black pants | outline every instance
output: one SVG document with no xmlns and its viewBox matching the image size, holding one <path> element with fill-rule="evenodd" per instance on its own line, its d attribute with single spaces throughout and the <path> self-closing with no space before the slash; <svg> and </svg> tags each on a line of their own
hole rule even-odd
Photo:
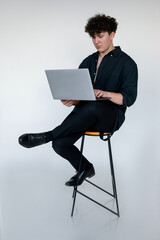
<svg viewBox="0 0 160 240">
<path fill-rule="evenodd" d="M 81 156 L 81 154 L 79 150 L 74 144 L 84 133 L 86 130 L 95 131 L 102 131 L 109 132 L 113 129 L 116 119 L 116 114 L 112 103 L 108 101 L 90 101 L 88 102 L 82 102 L 75 107 L 74 109 L 61 124 L 52 131 L 52 133 L 54 140 L 52 145 L 54 150 L 61 156 L 69 161 L 74 168 L 78 170 L 79 161 Z M 82 163 L 81 170 L 91 167 L 91 164 L 83 155 L 82 159 Z"/>
</svg>

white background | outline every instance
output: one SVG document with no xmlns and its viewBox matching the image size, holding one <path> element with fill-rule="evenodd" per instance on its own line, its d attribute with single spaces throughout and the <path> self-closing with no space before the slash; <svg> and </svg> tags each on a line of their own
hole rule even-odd
<svg viewBox="0 0 160 240">
<path fill-rule="evenodd" d="M 159 105 L 160 101 L 159 90 L 160 73 L 159 69 L 160 57 L 160 33 L 159 29 L 160 17 L 160 0 L 125 0 L 115 1 L 101 0 L 97 1 L 93 0 L 61 0 L 57 1 L 51 0 L 0 0 L 0 118 L 0 215 L 1 240 L 70 239 L 74 229 L 75 235 L 73 239 L 80 237 L 82 232 L 87 236 L 92 233 L 95 237 L 100 232 L 103 240 L 107 236 L 111 239 L 131 239 L 130 231 L 134 239 L 158 240 L 160 236 L 159 228 L 160 196 L 159 131 L 160 116 Z M 73 174 L 73 170 L 68 163 L 53 152 L 50 144 L 32 149 L 24 149 L 18 143 L 18 138 L 22 133 L 48 131 L 58 125 L 71 110 L 65 107 L 58 101 L 53 101 L 44 72 L 45 69 L 68 68 L 77 68 L 84 58 L 95 51 L 90 38 L 83 30 L 88 18 L 97 13 L 103 13 L 115 17 L 119 24 L 114 42 L 114 46 L 118 45 L 136 61 L 139 71 L 139 78 L 138 97 L 136 103 L 127 111 L 125 124 L 113 137 L 113 144 L 121 210 L 121 217 L 118 221 L 108 213 L 96 207 L 90 203 L 86 207 L 86 202 L 77 204 L 79 212 L 75 214 L 75 221 L 70 220 L 71 196 L 71 189 L 64 187 L 64 182 Z M 102 172 L 103 165 L 101 161 L 97 161 L 96 156 L 103 153 L 101 149 L 102 143 L 97 139 L 87 140 L 86 154 L 95 165 Z M 89 230 L 84 231 L 83 221 Z M 91 211 L 84 212 L 91 207 Z M 100 149 L 99 154 L 95 147 Z M 116 226 L 111 224 L 116 221 Z M 103 178 L 102 173 L 99 178 Z"/>
</svg>

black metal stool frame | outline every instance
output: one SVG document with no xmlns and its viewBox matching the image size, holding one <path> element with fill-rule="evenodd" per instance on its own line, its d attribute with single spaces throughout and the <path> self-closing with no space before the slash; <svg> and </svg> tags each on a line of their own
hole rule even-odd
<svg viewBox="0 0 160 240">
<path fill-rule="evenodd" d="M 116 202 L 116 210 L 118 211 L 113 211 L 113 210 L 109 208 L 97 201 L 92 198 L 91 198 L 78 190 L 78 185 L 74 186 L 73 191 L 73 202 L 71 214 L 71 217 L 73 217 L 74 210 L 75 206 L 76 197 L 77 193 L 78 193 L 88 199 L 102 207 L 111 212 L 119 217 L 120 217 L 119 207 L 118 203 L 118 199 L 116 185 L 115 175 L 114 170 L 113 159 L 112 155 L 111 142 L 110 137 L 111 139 L 111 134 L 109 133 L 107 134 L 108 136 L 107 140 L 108 144 L 108 150 L 109 154 L 110 166 L 112 181 L 112 187 L 113 193 L 111 193 L 102 188 L 97 185 L 86 179 L 84 180 L 87 182 L 91 184 L 95 187 L 109 195 L 115 198 Z M 84 145 L 85 135 L 87 135 L 88 134 L 84 134 L 82 137 L 81 145 L 80 150 L 81 154 L 81 158 L 80 160 L 78 173 L 80 173 L 82 157 Z M 93 134 L 92 136 L 94 136 Z"/>
</svg>

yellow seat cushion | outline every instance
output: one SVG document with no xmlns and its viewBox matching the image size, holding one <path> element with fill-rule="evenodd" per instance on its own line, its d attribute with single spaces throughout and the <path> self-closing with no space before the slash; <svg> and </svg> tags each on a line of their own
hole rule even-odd
<svg viewBox="0 0 160 240">
<path fill-rule="evenodd" d="M 100 134 L 100 132 L 95 132 L 87 131 L 86 130 L 85 135 L 95 136 L 99 136 Z M 107 135 L 112 134 L 109 132 L 107 133 L 105 132 L 102 134 Z"/>
</svg>

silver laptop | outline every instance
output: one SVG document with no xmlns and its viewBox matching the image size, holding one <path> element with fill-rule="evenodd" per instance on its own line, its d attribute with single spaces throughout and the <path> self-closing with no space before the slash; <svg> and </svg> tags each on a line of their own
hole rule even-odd
<svg viewBox="0 0 160 240">
<path fill-rule="evenodd" d="M 63 69 L 58 70 L 45 70 L 45 71 L 51 91 L 54 99 L 67 100 L 88 100 L 93 101 L 98 100 L 102 100 L 102 98 L 98 99 L 95 97 L 93 88 L 90 76 L 88 69 Z"/>
</svg>

